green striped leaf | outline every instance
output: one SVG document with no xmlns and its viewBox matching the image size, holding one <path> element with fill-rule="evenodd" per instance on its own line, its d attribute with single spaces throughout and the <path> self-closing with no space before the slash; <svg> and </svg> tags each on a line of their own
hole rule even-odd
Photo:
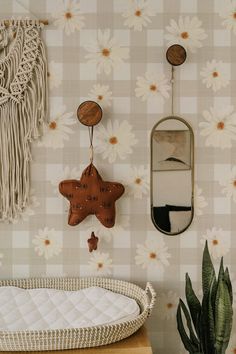
<svg viewBox="0 0 236 354">
<path fill-rule="evenodd" d="M 201 313 L 201 306 L 200 302 L 197 297 L 192 287 L 192 282 L 187 272 L 186 275 L 186 280 L 185 291 L 187 303 L 190 311 L 191 316 L 194 326 L 196 333 L 199 339 L 200 333 L 199 328 L 199 324 Z"/>
<path fill-rule="evenodd" d="M 228 268 L 226 266 L 226 269 L 224 275 L 224 279 L 226 283 L 228 288 L 231 301 L 231 304 L 233 304 L 233 295 L 232 284 L 231 282 Z"/>
<path fill-rule="evenodd" d="M 199 349 L 199 345 L 200 345 L 199 341 L 194 332 L 193 327 L 191 322 L 191 318 L 188 310 L 186 306 L 182 300 L 180 298 L 180 303 L 179 303 L 183 312 L 185 316 L 187 325 L 189 332 L 191 341 L 198 347 L 198 351 Z"/>
<path fill-rule="evenodd" d="M 211 259 L 209 252 L 208 247 L 207 241 L 206 241 L 204 250 L 203 254 L 202 269 L 202 280 L 203 294 L 207 294 L 210 290 L 210 288 L 215 281 L 216 281 L 216 277 L 215 272 Z"/>
<path fill-rule="evenodd" d="M 226 283 L 223 278 L 220 278 L 218 282 L 217 292 L 216 296 L 215 313 L 215 318 L 216 346 L 215 344 L 217 354 L 224 354 L 229 342 L 232 325 L 233 310 L 232 309 L 231 299 L 228 287 Z"/>
<path fill-rule="evenodd" d="M 213 278 L 210 287 L 209 292 L 204 294 L 202 303 L 201 322 L 201 343 L 204 354 L 215 354 L 215 330 L 214 315 L 213 308 L 211 300 L 211 292 L 213 288 L 214 284 L 214 280 Z"/>
<path fill-rule="evenodd" d="M 197 353 L 198 351 L 198 350 L 197 346 L 193 343 L 187 334 L 184 326 L 183 323 L 181 311 L 181 307 L 180 302 L 177 309 L 177 326 L 181 339 L 186 350 L 190 353 Z"/>
</svg>

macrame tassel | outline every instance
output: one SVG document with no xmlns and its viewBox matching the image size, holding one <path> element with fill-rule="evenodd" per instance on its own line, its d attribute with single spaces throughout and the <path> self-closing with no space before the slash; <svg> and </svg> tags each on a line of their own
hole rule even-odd
<svg viewBox="0 0 236 354">
<path fill-rule="evenodd" d="M 32 140 L 38 138 L 42 133 L 42 123 L 46 121 L 48 106 L 47 77 L 47 64 L 45 50 L 43 43 L 40 38 L 40 26 L 36 21 L 34 24 L 22 20 L 10 25 L 15 25 L 17 30 L 15 42 L 9 51 L 0 61 L 0 173 L 0 220 L 14 221 L 24 210 L 29 202 L 30 192 L 30 169 L 31 153 L 30 144 Z"/>
</svg>

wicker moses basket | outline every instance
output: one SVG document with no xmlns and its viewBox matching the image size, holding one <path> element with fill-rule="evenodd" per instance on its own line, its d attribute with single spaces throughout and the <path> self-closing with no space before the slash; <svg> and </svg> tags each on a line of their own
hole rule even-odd
<svg viewBox="0 0 236 354">
<path fill-rule="evenodd" d="M 155 303 L 156 294 L 151 284 L 147 283 L 145 290 L 131 283 L 124 281 L 105 278 L 40 278 L 38 279 L 30 279 L 4 280 L 0 281 L 0 286 L 14 286 L 26 289 L 41 288 L 51 288 L 69 291 L 73 291 L 94 286 L 98 286 L 127 296 L 136 300 L 140 307 L 140 314 L 134 319 L 117 324 L 103 325 L 84 328 L 77 328 L 50 330 L 14 331 L 16 332 L 6 331 L 0 331 L 0 351 L 29 351 L 58 350 L 84 348 L 105 345 L 121 340 L 131 335 L 139 329 L 144 323 L 150 314 Z M 150 291 L 151 299 L 149 300 L 148 294 Z"/>
</svg>

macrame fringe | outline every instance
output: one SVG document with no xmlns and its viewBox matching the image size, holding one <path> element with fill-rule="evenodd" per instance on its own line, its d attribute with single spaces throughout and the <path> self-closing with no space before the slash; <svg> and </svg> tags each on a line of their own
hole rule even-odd
<svg viewBox="0 0 236 354">
<path fill-rule="evenodd" d="M 5 221 L 5 220 L 12 221 L 17 218 L 24 210 L 29 202 L 30 194 L 30 170 L 31 152 L 30 143 L 35 139 L 42 135 L 42 123 L 46 121 L 48 105 L 47 82 L 47 63 L 45 49 L 43 43 L 40 38 L 40 31 L 41 25 L 38 21 L 30 22 L 19 20 L 10 20 L 10 25 L 17 26 L 17 30 L 16 41 L 8 54 L 0 62 L 0 74 L 1 72 L 1 63 L 4 68 L 4 77 L 0 78 L 0 191 L 1 195 L 0 202 L 0 220 Z M 4 25 L 4 21 L 0 21 L 0 26 Z M 2 84 L 4 81 L 4 88 Z"/>
<path fill-rule="evenodd" d="M 41 28 L 45 25 L 40 21 L 41 20 L 35 19 L 24 18 L 26 19 L 17 18 L 17 19 L 13 17 L 10 19 L 1 19 L 0 22 L 0 27 L 5 27 L 20 26 L 18 25 L 25 26 L 31 26 L 31 25 L 35 27 Z"/>
</svg>

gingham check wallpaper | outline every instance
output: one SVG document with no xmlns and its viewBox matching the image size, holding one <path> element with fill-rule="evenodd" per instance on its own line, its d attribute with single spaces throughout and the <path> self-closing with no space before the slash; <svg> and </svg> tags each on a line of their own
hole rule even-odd
<svg viewBox="0 0 236 354">
<path fill-rule="evenodd" d="M 130 280 L 144 286 L 147 281 L 152 281 L 158 294 L 157 306 L 148 324 L 154 352 L 164 354 L 184 353 L 177 331 L 175 315 L 179 296 L 183 296 L 185 272 L 189 272 L 197 293 L 201 296 L 201 260 L 204 241 L 208 240 L 214 263 L 218 266 L 222 254 L 231 272 L 235 292 L 236 206 L 236 107 L 235 103 L 236 55 L 236 11 L 235 2 L 223 0 L 139 0 L 133 1 L 113 0 L 80 0 L 69 1 L 53 0 L 21 1 L 0 0 L 0 18 L 26 16 L 49 19 L 50 25 L 45 27 L 42 32 L 47 48 L 49 66 L 48 71 L 50 90 L 50 121 L 44 130 L 44 137 L 32 145 L 32 195 L 29 207 L 13 224 L 1 223 L 0 228 L 1 278 L 44 276 L 82 276 L 99 275 Z M 174 99 L 175 113 L 187 120 L 193 128 L 195 135 L 195 217 L 191 226 L 184 234 L 174 237 L 163 236 L 153 227 L 150 216 L 149 196 L 150 132 L 154 124 L 161 118 L 171 113 L 170 85 L 171 69 L 165 58 L 166 50 L 171 43 L 180 43 L 187 48 L 187 62 L 175 70 Z M 89 162 L 89 138 L 87 128 L 77 122 L 76 113 L 77 106 L 86 99 L 96 100 L 103 108 L 104 114 L 102 122 L 95 128 L 95 164 L 104 179 L 122 182 L 126 188 L 126 193 L 117 203 L 117 220 L 114 229 L 105 229 L 92 217 L 74 228 L 67 225 L 68 202 L 58 193 L 58 183 L 65 178 L 79 178 L 83 169 Z M 87 242 L 92 230 L 100 239 L 98 252 L 88 253 Z M 236 337 L 232 336 L 228 353 L 235 353 Z"/>
</svg>

